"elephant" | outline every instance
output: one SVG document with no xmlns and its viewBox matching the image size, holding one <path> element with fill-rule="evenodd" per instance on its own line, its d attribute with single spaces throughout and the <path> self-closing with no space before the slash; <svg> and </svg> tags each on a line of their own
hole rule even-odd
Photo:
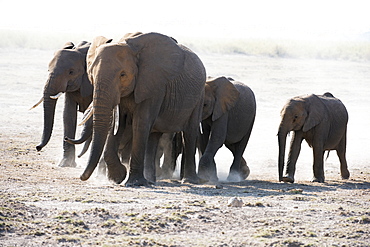
<svg viewBox="0 0 370 247">
<path fill-rule="evenodd" d="M 53 128 L 56 102 L 61 93 L 65 93 L 65 101 L 63 117 L 64 135 L 74 138 L 76 130 L 77 115 L 77 111 L 84 112 L 87 108 L 92 100 L 93 88 L 88 78 L 86 71 L 86 58 L 87 52 L 91 43 L 84 41 L 76 46 L 71 42 L 66 43 L 62 49 L 57 51 L 49 64 L 49 75 L 44 88 L 43 97 L 36 106 L 43 101 L 44 111 L 44 125 L 41 143 L 36 146 L 37 151 L 40 151 L 50 140 Z M 75 156 L 75 146 L 63 141 L 63 157 L 59 164 L 62 167 L 76 167 Z"/>
<path fill-rule="evenodd" d="M 279 181 L 294 183 L 294 177 L 296 168 L 296 164 L 301 148 L 301 144 L 304 138 L 313 151 L 313 177 L 312 182 L 318 182 L 322 183 L 325 181 L 323 156 L 325 151 L 336 150 L 338 156 L 340 161 L 340 168 L 342 179 L 348 179 L 350 176 L 347 165 L 346 156 L 346 140 L 348 116 L 346 108 L 342 102 L 330 93 L 326 93 L 323 95 L 316 95 L 314 94 L 294 97 L 285 104 L 281 111 L 281 120 L 278 131 L 279 156 L 278 163 Z M 286 140 L 286 136 L 291 130 L 293 132 L 285 175 L 283 175 Z"/>
<path fill-rule="evenodd" d="M 95 45 L 87 60 L 87 72 L 94 86 L 93 113 L 93 133 L 90 154 L 87 166 L 80 177 L 83 181 L 88 179 L 96 167 L 104 148 L 107 150 L 110 143 L 109 139 L 114 138 L 114 133 L 108 133 L 112 119 L 113 108 L 118 105 L 122 110 L 121 115 L 132 117 L 132 146 L 128 177 L 126 182 L 126 186 L 147 186 L 155 181 L 155 155 L 159 139 L 162 133 L 183 132 L 185 165 L 184 182 L 199 183 L 199 178 L 196 173 L 195 155 L 197 132 L 201 116 L 204 94 L 204 85 L 206 78 L 206 72 L 203 64 L 197 55 L 171 37 L 157 33 L 146 33 L 133 37 L 127 37 L 124 42 Z M 117 183 L 121 183 L 125 178 L 127 174 L 124 166 L 117 162 L 107 167 L 111 179 Z M 106 148 L 105 143 L 108 138 Z"/>
<path fill-rule="evenodd" d="M 245 160 L 242 156 L 244 152 L 250 137 L 254 123 L 256 112 L 256 101 L 253 91 L 247 86 L 239 82 L 235 82 L 225 77 L 218 77 L 207 81 L 205 85 L 205 95 L 201 125 L 202 129 L 199 140 L 199 147 L 202 155 L 199 161 L 198 173 L 198 177 L 214 182 L 218 181 L 216 166 L 214 157 L 219 148 L 224 145 L 232 152 L 234 157 L 227 180 L 233 182 L 246 179 L 249 175 L 249 168 Z"/>
</svg>

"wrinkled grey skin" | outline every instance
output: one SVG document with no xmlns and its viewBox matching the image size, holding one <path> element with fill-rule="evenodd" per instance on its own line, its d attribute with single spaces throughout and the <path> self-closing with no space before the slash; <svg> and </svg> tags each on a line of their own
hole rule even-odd
<svg viewBox="0 0 370 247">
<path fill-rule="evenodd" d="M 148 181 L 155 182 L 155 155 L 160 137 L 162 133 L 183 131 L 185 166 L 184 180 L 195 183 L 200 183 L 195 168 L 195 151 L 197 132 L 200 120 L 204 93 L 205 71 L 203 64 L 197 56 L 187 48 L 179 44 L 173 39 L 167 36 L 156 33 L 149 33 L 127 39 L 123 42 L 116 44 L 105 44 L 97 47 L 88 68 L 89 77 L 94 84 L 94 95 L 93 136 L 90 155 L 88 164 L 84 172 L 81 176 L 81 180 L 87 180 L 95 168 L 102 153 L 107 139 L 112 117 L 112 110 L 118 103 L 128 115 L 132 114 L 132 123 L 133 137 L 130 163 L 129 167 L 130 171 L 126 185 L 148 185 Z M 118 183 L 123 181 L 126 175 L 122 166 L 108 167 L 108 172 L 111 178 Z M 145 165 L 145 178 L 144 175 L 144 163 Z"/>
<path fill-rule="evenodd" d="M 76 129 L 77 117 L 77 111 L 84 112 L 92 100 L 93 88 L 87 76 L 86 69 L 86 55 L 91 43 L 82 42 L 76 46 L 71 43 L 67 43 L 63 49 L 57 51 L 49 64 L 49 75 L 45 85 L 43 94 L 44 118 L 44 125 L 41 143 L 35 148 L 39 151 L 47 144 L 51 136 L 53 128 L 56 102 L 58 100 L 49 97 L 54 96 L 61 92 L 65 92 L 65 101 L 63 117 L 64 135 L 74 138 Z M 76 167 L 75 156 L 75 146 L 63 141 L 63 157 L 59 164 L 62 167 Z"/>
<path fill-rule="evenodd" d="M 227 180 L 233 182 L 243 180 L 247 178 L 250 172 L 246 162 L 242 156 L 244 152 L 250 137 L 255 119 L 256 109 L 256 103 L 254 94 L 248 86 L 238 82 L 233 82 L 224 77 L 219 77 L 206 82 L 205 87 L 205 95 L 203 111 L 202 132 L 200 136 L 200 150 L 202 154 L 199 163 L 198 176 L 203 179 L 209 180 L 216 183 L 218 180 L 215 160 L 214 157 L 219 149 L 224 145 L 232 152 L 234 157 Z"/>
<path fill-rule="evenodd" d="M 347 167 L 346 156 L 346 139 L 348 116 L 347 110 L 341 101 L 333 96 L 330 92 L 323 95 L 317 95 L 313 94 L 306 96 L 300 96 L 290 99 L 283 108 L 281 112 L 281 121 L 278 132 L 279 152 L 278 166 L 279 176 L 279 181 L 281 181 L 293 183 L 297 160 L 299 155 L 302 141 L 305 140 L 313 150 L 314 161 L 313 164 L 313 182 L 325 182 L 324 169 L 324 151 L 336 150 L 338 156 L 340 161 L 340 168 L 342 179 L 348 179 L 350 175 Z M 286 139 L 287 134 L 293 130 L 293 134 L 285 174 L 283 174 Z"/>
</svg>

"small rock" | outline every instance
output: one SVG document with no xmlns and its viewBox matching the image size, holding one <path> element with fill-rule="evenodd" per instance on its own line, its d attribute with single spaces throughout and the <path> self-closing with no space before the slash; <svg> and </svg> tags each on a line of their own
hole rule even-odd
<svg viewBox="0 0 370 247">
<path fill-rule="evenodd" d="M 228 207 L 241 207 L 243 206 L 243 202 L 242 199 L 240 199 L 235 197 L 228 200 Z"/>
</svg>

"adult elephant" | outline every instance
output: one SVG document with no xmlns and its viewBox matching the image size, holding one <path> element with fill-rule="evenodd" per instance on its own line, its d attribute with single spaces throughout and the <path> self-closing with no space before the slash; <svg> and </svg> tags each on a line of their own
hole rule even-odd
<svg viewBox="0 0 370 247">
<path fill-rule="evenodd" d="M 133 137 L 129 173 L 126 185 L 148 185 L 148 181 L 155 182 L 155 154 L 161 133 L 183 131 L 184 145 L 185 168 L 184 180 L 195 183 L 199 182 L 195 167 L 195 151 L 197 131 L 201 117 L 204 93 L 204 84 L 206 77 L 205 68 L 197 55 L 184 46 L 177 43 L 173 38 L 157 33 L 148 33 L 129 38 L 122 42 L 115 44 L 105 44 L 98 47 L 94 52 L 95 56 L 88 62 L 88 74 L 94 86 L 93 113 L 93 136 L 89 160 L 86 168 L 80 178 L 85 181 L 90 177 L 98 162 L 103 150 L 112 118 L 112 109 L 119 104 L 127 113 L 132 115 L 132 129 Z M 121 182 L 126 176 L 123 165 L 107 168 L 122 171 L 111 175 L 114 181 Z M 144 162 L 146 166 L 146 175 L 144 178 Z"/>
<path fill-rule="evenodd" d="M 230 181 L 238 181 L 246 179 L 249 174 L 249 168 L 246 162 L 242 156 L 249 140 L 255 119 L 256 109 L 256 103 L 254 94 L 249 87 L 241 83 L 231 81 L 223 76 L 215 79 L 208 80 L 205 85 L 205 95 L 203 111 L 202 132 L 200 136 L 200 150 L 202 154 L 199 163 L 198 173 L 199 177 L 214 182 L 218 181 L 216 166 L 214 157 L 219 148 L 224 145 L 232 152 L 234 157 L 227 180 Z"/>
<path fill-rule="evenodd" d="M 83 42 L 76 46 L 69 41 L 62 49 L 57 51 L 49 64 L 49 75 L 45 85 L 43 95 L 44 117 L 44 125 L 41 143 L 35 147 L 39 151 L 47 144 L 51 136 L 53 128 L 56 102 L 61 93 L 65 93 L 65 101 L 63 117 L 64 135 L 74 138 L 76 129 L 77 111 L 84 112 L 92 100 L 93 88 L 87 76 L 86 69 L 86 55 L 91 43 Z M 75 156 L 75 146 L 63 141 L 63 157 L 59 164 L 62 167 L 76 167 Z"/>
<path fill-rule="evenodd" d="M 301 149 L 301 142 L 305 139 L 309 146 L 313 148 L 313 157 L 314 155 L 313 170 L 314 176 L 312 182 L 324 182 L 325 178 L 324 175 L 323 158 L 325 150 L 336 150 L 338 156 L 340 161 L 340 168 L 342 179 L 348 179 L 350 175 L 347 167 L 346 156 L 346 139 L 348 116 L 347 110 L 341 101 L 333 96 L 330 92 L 323 95 L 317 95 L 313 94 L 306 96 L 300 96 L 292 98 L 286 103 L 281 112 L 281 121 L 278 132 L 279 152 L 278 166 L 279 176 L 279 181 L 281 181 L 293 183 L 297 160 Z M 283 176 L 286 139 L 287 134 L 291 131 L 294 132 L 291 143 L 286 170 L 286 175 Z"/>
</svg>

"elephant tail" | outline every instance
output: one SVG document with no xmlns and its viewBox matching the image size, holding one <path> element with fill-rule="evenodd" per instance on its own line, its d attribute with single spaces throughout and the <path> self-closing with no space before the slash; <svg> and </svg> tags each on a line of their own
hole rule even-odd
<svg viewBox="0 0 370 247">
<path fill-rule="evenodd" d="M 329 158 L 330 150 L 328 150 L 327 155 L 325 161 Z"/>
</svg>

